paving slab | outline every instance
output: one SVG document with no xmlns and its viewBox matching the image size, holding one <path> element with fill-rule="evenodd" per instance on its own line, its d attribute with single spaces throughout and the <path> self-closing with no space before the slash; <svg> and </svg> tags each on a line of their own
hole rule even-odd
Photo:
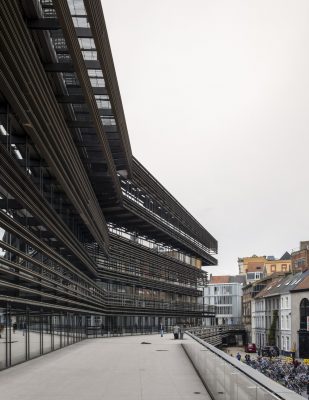
<svg viewBox="0 0 309 400">
<path fill-rule="evenodd" d="M 174 340 L 171 334 L 167 334 L 162 337 L 158 335 L 89 339 L 30 361 L 0 372 L 0 388 L 1 398 L 8 400 L 143 400 L 209 400 L 210 397 L 181 346 L 181 340 Z M 185 340 L 192 340 L 185 336 Z M 141 344 L 146 342 L 151 344 Z"/>
</svg>

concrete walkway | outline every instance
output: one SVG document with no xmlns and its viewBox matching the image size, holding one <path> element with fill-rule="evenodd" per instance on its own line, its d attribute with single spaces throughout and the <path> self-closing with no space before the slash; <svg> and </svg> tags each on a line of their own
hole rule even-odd
<svg viewBox="0 0 309 400">
<path fill-rule="evenodd" d="M 0 398 L 7 400 L 121 400 L 205 400 L 210 399 L 203 385 L 181 346 L 181 341 L 172 339 L 172 334 L 167 334 L 162 338 L 158 335 L 108 338 L 87 340 L 0 372 Z M 151 344 L 141 344 L 146 341 Z"/>
</svg>

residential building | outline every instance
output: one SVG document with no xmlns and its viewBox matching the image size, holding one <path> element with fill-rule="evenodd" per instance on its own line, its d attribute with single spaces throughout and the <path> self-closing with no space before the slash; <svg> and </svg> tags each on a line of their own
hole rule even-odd
<svg viewBox="0 0 309 400">
<path fill-rule="evenodd" d="M 254 255 L 251 257 L 238 258 L 238 262 L 239 270 L 239 274 L 246 276 L 246 280 L 248 284 L 252 282 L 257 281 L 265 277 L 275 273 L 286 273 L 291 272 L 291 255 L 286 251 L 283 256 L 279 259 L 277 259 L 273 256 L 258 256 Z"/>
<path fill-rule="evenodd" d="M 289 355 L 293 349 L 297 350 L 299 342 L 296 337 L 300 325 L 299 318 L 297 321 L 297 316 L 299 316 L 298 308 L 293 305 L 293 299 L 297 302 L 297 286 L 301 292 L 300 286 L 308 274 L 300 272 L 296 274 L 289 274 L 285 276 L 277 276 L 267 283 L 265 288 L 252 299 L 252 339 L 258 347 L 262 347 L 266 345 L 277 345 L 282 354 Z M 301 290 L 304 291 L 304 285 Z"/>
<path fill-rule="evenodd" d="M 301 241 L 300 244 L 299 249 L 293 251 L 291 256 L 292 268 L 294 272 L 300 271 L 304 271 L 308 269 L 309 269 L 309 241 Z"/>
<path fill-rule="evenodd" d="M 250 283 L 260 279 L 263 278 L 264 274 L 264 270 L 265 262 L 267 261 L 266 256 L 258 256 L 254 255 L 251 257 L 238 258 L 239 274 L 241 275 L 245 275 L 247 283 Z"/>
<path fill-rule="evenodd" d="M 266 287 L 269 282 L 280 274 L 275 274 L 267 276 L 263 278 L 249 283 L 243 287 L 242 305 L 243 315 L 242 320 L 247 334 L 248 342 L 255 342 L 252 337 L 252 313 L 256 312 L 255 304 L 256 303 L 252 304 L 253 299 Z M 258 311 L 262 311 L 259 308 Z M 266 322 L 264 321 L 263 325 Z M 258 307 L 262 307 L 261 305 Z M 262 319 L 260 322 L 262 323 Z"/>
<path fill-rule="evenodd" d="M 218 325 L 231 324 L 237 324 L 241 322 L 242 318 L 242 304 L 241 300 L 242 296 L 242 289 L 245 282 L 245 277 L 240 275 L 236 276 L 211 276 L 210 281 L 206 288 L 204 288 L 204 304 L 207 306 L 216 306 L 216 313 L 214 318 L 204 318 L 205 325 L 210 325 L 214 324 Z"/>
<path fill-rule="evenodd" d="M 309 359 L 309 272 L 308 270 L 302 273 L 302 278 L 297 281 L 295 286 L 291 291 L 291 307 L 292 311 L 291 315 L 292 337 L 291 341 L 293 350 L 296 350 L 296 356 L 302 358 Z"/>
<path fill-rule="evenodd" d="M 283 256 L 279 259 L 275 259 L 274 257 L 267 257 L 264 266 L 264 272 L 266 275 L 270 275 L 274 273 L 287 273 L 291 272 L 291 255 L 287 252 L 285 252 Z"/>
</svg>

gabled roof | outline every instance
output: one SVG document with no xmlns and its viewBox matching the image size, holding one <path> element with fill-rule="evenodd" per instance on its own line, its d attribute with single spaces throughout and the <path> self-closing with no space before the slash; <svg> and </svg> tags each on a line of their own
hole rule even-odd
<svg viewBox="0 0 309 400">
<path fill-rule="evenodd" d="M 280 276 L 274 279 L 270 282 L 267 285 L 261 292 L 256 295 L 256 298 L 278 296 L 285 293 L 289 293 L 290 291 L 299 290 L 305 290 L 307 287 L 309 290 L 309 270 L 304 273 L 290 274 L 286 276 Z"/>
<path fill-rule="evenodd" d="M 280 259 L 281 260 L 291 260 L 291 254 L 286 251 L 282 256 Z"/>
<path fill-rule="evenodd" d="M 281 285 L 282 280 L 284 280 L 284 277 L 278 277 L 276 278 L 275 278 L 267 284 L 265 288 L 254 297 L 256 298 L 260 298 L 274 296 L 272 295 L 278 294 L 276 289 L 278 289 L 278 285 Z"/>
<path fill-rule="evenodd" d="M 300 279 L 297 279 L 292 289 L 290 290 L 293 292 L 300 291 L 309 290 L 309 272 L 308 270 L 304 272 L 295 275 L 300 275 Z"/>
</svg>

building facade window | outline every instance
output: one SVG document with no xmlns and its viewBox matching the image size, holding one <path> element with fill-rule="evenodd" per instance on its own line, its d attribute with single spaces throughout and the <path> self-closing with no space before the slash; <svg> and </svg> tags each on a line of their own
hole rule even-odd
<svg viewBox="0 0 309 400">
<path fill-rule="evenodd" d="M 307 330 L 307 318 L 309 315 L 309 301 L 307 298 L 303 298 L 300 304 L 300 329 L 303 330 Z"/>
</svg>

